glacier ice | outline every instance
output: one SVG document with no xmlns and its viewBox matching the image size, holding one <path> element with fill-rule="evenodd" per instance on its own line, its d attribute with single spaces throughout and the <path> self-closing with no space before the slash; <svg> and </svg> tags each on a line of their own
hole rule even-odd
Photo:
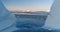
<svg viewBox="0 0 60 32">
<path fill-rule="evenodd" d="M 54 0 L 54 2 L 51 8 L 50 16 L 49 14 L 45 24 L 45 27 L 47 27 L 55 29 L 60 29 L 60 0 Z"/>
<path fill-rule="evenodd" d="M 16 20 L 15 16 L 8 11 L 4 6 L 1 0 L 0 1 L 0 32 L 10 32 L 15 29 L 15 25 L 14 24 Z"/>
</svg>

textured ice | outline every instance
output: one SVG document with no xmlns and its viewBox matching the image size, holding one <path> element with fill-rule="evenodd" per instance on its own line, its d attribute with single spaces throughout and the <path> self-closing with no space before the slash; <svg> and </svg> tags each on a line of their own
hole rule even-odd
<svg viewBox="0 0 60 32">
<path fill-rule="evenodd" d="M 33 18 L 25 18 L 23 17 L 22 18 L 20 17 L 20 18 L 19 17 L 16 25 L 18 25 L 16 26 L 19 29 L 14 31 L 14 32 L 51 32 L 48 29 L 41 28 L 44 25 L 46 18 L 45 18 L 46 16 L 41 16 L 39 18 L 34 18 L 35 17 L 29 16 Z M 28 17 L 28 16 L 25 16 L 25 17 Z M 39 19 L 40 18 L 40 19 Z"/>
<path fill-rule="evenodd" d="M 12 14 L 6 9 L 1 1 L 1 0 L 0 1 L 0 32 L 10 32 L 15 29 L 14 24 L 16 20 L 15 16 Z"/>
<path fill-rule="evenodd" d="M 16 19 L 13 14 L 10 13 L 7 9 L 4 7 L 3 3 L 1 2 L 1 0 L 0 0 L 0 32 L 12 32 L 13 31 L 13 32 L 51 32 L 52 31 L 52 32 L 60 32 L 60 30 L 58 31 L 58 30 L 51 30 L 51 28 L 54 28 L 54 29 L 60 29 L 60 25 L 59 24 L 60 22 L 59 22 L 60 20 L 59 20 L 60 18 L 59 17 L 60 17 L 60 15 L 59 15 L 59 10 L 60 10 L 59 8 L 60 4 L 56 4 L 60 2 L 60 0 L 55 0 L 51 8 L 51 12 L 50 12 L 50 15 L 48 17 L 46 21 L 45 27 L 47 27 L 46 29 L 42 27 L 42 28 L 40 26 L 41 25 L 41 22 L 39 22 L 39 20 L 36 19 L 26 19 L 26 18 L 24 18 L 22 19 L 22 18 L 18 19 L 19 22 L 18 22 L 18 24 L 16 24 L 17 26 L 15 27 L 15 21 L 16 21 Z M 19 29 L 15 31 L 16 27 L 19 28 Z M 41 19 L 40 20 L 45 21 Z M 20 22 L 20 23 L 19 23 Z M 49 28 L 48 28 L 49 27 Z"/>
<path fill-rule="evenodd" d="M 48 27 L 55 29 L 60 29 L 60 0 L 54 0 L 54 2 L 51 8 L 51 10 L 50 14 L 47 19 L 46 22 L 45 26 Z"/>
</svg>

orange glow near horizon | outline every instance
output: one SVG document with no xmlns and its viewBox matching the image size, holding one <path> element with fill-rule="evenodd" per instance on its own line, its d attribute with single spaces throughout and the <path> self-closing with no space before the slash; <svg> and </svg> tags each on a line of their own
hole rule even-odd
<svg viewBox="0 0 60 32">
<path fill-rule="evenodd" d="M 39 11 L 50 12 L 50 9 L 17 9 L 9 8 L 9 10 L 15 12 L 13 11 L 22 12 L 38 12 Z"/>
</svg>

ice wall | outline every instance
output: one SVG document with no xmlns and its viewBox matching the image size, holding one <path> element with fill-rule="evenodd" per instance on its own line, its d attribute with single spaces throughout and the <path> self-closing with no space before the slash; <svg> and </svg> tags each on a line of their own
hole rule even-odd
<svg viewBox="0 0 60 32">
<path fill-rule="evenodd" d="M 54 2 L 51 8 L 50 16 L 49 14 L 48 17 L 46 21 L 45 26 L 48 27 L 56 29 L 60 29 L 60 0 L 54 0 Z"/>
<path fill-rule="evenodd" d="M 6 9 L 1 1 L 1 0 L 0 1 L 0 32 L 7 29 L 8 27 L 12 28 L 10 27 L 15 23 L 16 19 L 14 15 L 12 14 Z"/>
</svg>

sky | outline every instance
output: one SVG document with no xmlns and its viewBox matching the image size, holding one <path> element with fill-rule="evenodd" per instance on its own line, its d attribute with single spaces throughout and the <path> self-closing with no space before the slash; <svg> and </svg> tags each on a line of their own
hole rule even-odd
<svg viewBox="0 0 60 32">
<path fill-rule="evenodd" d="M 48 12 L 53 2 L 53 0 L 2 0 L 3 3 L 8 10 L 13 11 L 31 11 L 29 12 L 34 11 L 44 11 Z"/>
</svg>

